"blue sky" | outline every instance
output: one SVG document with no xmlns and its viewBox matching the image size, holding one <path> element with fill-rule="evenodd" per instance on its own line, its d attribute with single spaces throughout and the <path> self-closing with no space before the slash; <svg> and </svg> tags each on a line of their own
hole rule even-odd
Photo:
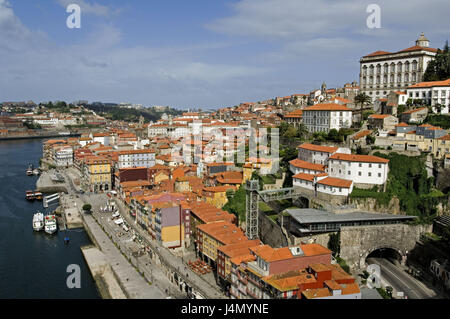
<svg viewBox="0 0 450 319">
<path fill-rule="evenodd" d="M 368 29 L 366 7 L 376 1 L 332 0 L 136 0 L 131 1 L 105 0 L 0 0 L 0 101 L 32 100 L 36 102 L 52 100 L 72 101 L 82 99 L 91 101 L 140 103 L 146 105 L 167 105 L 183 108 L 214 108 L 298 93 L 305 93 L 320 86 L 324 80 L 330 88 L 358 79 L 360 57 L 377 50 L 396 51 L 412 46 L 421 32 L 425 32 L 433 47 L 442 47 L 450 31 L 450 1 L 444 0 L 420 0 L 376 0 L 381 9 L 381 29 Z M 82 29 L 67 29 L 66 5 L 76 3 L 81 6 Z"/>
</svg>

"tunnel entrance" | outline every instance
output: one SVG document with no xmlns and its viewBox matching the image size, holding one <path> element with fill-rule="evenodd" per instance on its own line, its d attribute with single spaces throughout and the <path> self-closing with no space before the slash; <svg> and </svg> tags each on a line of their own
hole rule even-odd
<svg viewBox="0 0 450 319">
<path fill-rule="evenodd" d="M 400 264 L 402 260 L 402 256 L 399 251 L 395 249 L 386 247 L 384 248 L 379 248 L 373 251 L 366 257 L 366 262 L 368 259 L 375 258 L 382 258 L 386 259 L 392 263 L 396 264 Z"/>
</svg>

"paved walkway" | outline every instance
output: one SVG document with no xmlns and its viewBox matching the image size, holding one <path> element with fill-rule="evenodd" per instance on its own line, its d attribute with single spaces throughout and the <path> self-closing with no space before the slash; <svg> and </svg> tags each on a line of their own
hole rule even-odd
<svg viewBox="0 0 450 319">
<path fill-rule="evenodd" d="M 173 271 L 177 273 L 180 278 L 202 294 L 204 298 L 213 299 L 227 299 L 215 282 L 208 281 L 207 278 L 200 276 L 189 269 L 183 259 L 170 253 L 167 249 L 151 238 L 151 236 L 132 220 L 128 213 L 128 210 L 122 201 L 114 199 L 122 217 L 127 223 L 139 236 L 145 240 L 144 245 L 150 247 L 153 253 L 156 253 L 159 257 L 160 261 Z M 94 213 L 91 217 L 95 217 L 97 222 L 101 223 L 103 227 L 111 237 L 132 261 L 136 261 L 138 268 L 143 271 L 146 277 L 153 279 L 156 285 L 160 287 L 161 291 L 168 289 L 168 294 L 176 298 L 180 298 L 180 293 L 176 286 L 173 285 L 159 267 L 153 263 L 147 254 L 141 257 L 129 256 L 130 252 L 126 252 L 129 248 L 125 248 L 123 242 L 117 236 L 117 231 L 111 228 L 112 222 L 97 212 L 100 206 L 104 206 L 108 197 L 103 194 L 95 194 L 85 193 L 84 195 L 78 194 L 79 200 L 92 205 Z M 74 192 L 78 192 L 79 188 L 74 185 L 71 180 L 77 172 L 72 169 L 70 171 L 70 178 L 65 174 L 69 181 L 70 191 Z M 145 270 L 151 267 L 151 270 Z M 78 205 L 82 205 L 81 201 Z"/>
<path fill-rule="evenodd" d="M 128 213 L 128 210 L 120 200 L 114 199 L 120 211 L 121 215 L 136 232 L 145 240 L 145 244 L 151 247 L 152 251 L 158 255 L 161 261 L 174 270 L 184 281 L 188 283 L 201 293 L 206 299 L 228 299 L 221 291 L 215 282 L 209 282 L 204 278 L 195 273 L 190 269 L 187 266 L 182 259 L 170 253 L 167 249 L 151 238 L 151 236 L 132 220 Z"/>
<path fill-rule="evenodd" d="M 96 239 L 100 249 L 104 254 L 114 272 L 119 280 L 120 283 L 128 297 L 132 299 L 159 299 L 168 297 L 159 288 L 154 285 L 150 285 L 125 258 L 120 251 L 107 236 L 91 215 L 83 215 L 85 222 Z"/>
</svg>

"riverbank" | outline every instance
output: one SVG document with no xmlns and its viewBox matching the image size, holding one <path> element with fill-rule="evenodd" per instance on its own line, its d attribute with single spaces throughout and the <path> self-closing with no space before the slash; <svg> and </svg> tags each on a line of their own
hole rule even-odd
<svg viewBox="0 0 450 319">
<path fill-rule="evenodd" d="M 9 141 L 20 140 L 35 139 L 56 138 L 78 137 L 82 135 L 81 134 L 75 133 L 68 134 L 64 134 L 62 135 L 57 132 L 52 132 L 50 133 L 46 133 L 30 135 L 23 135 L 13 136 L 9 135 L 0 137 L 0 141 Z"/>
</svg>

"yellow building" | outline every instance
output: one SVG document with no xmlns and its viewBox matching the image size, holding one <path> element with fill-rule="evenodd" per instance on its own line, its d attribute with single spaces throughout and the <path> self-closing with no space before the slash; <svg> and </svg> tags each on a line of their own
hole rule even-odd
<svg viewBox="0 0 450 319">
<path fill-rule="evenodd" d="M 215 222 L 217 223 L 204 224 L 197 227 L 198 232 L 197 237 L 197 249 L 202 256 L 208 258 L 210 262 L 216 262 L 218 254 L 218 248 L 225 245 L 234 244 L 249 241 L 242 230 L 235 225 L 228 222 Z"/>
<path fill-rule="evenodd" d="M 218 208 L 222 208 L 228 201 L 227 194 L 226 196 L 226 191 L 230 189 L 236 191 L 236 187 L 234 186 L 217 186 L 213 187 L 207 187 L 203 189 L 203 193 L 205 201 L 208 203 Z"/>
<path fill-rule="evenodd" d="M 267 175 L 272 173 L 272 159 L 266 158 L 248 158 L 246 164 L 250 164 L 254 170 L 258 170 L 260 175 Z"/>
<path fill-rule="evenodd" d="M 243 183 L 246 183 L 247 180 L 250 180 L 254 170 L 253 171 L 253 167 L 251 163 L 248 163 L 243 166 Z"/>
<path fill-rule="evenodd" d="M 105 158 L 101 157 L 89 157 L 84 160 L 83 167 L 84 179 L 84 183 L 91 191 L 95 192 L 109 190 L 111 189 L 111 165 L 109 160 Z"/>
<path fill-rule="evenodd" d="M 169 174 L 165 171 L 160 171 L 156 173 L 154 179 L 154 184 L 157 185 L 161 183 L 163 181 L 168 180 L 170 179 Z"/>
</svg>

